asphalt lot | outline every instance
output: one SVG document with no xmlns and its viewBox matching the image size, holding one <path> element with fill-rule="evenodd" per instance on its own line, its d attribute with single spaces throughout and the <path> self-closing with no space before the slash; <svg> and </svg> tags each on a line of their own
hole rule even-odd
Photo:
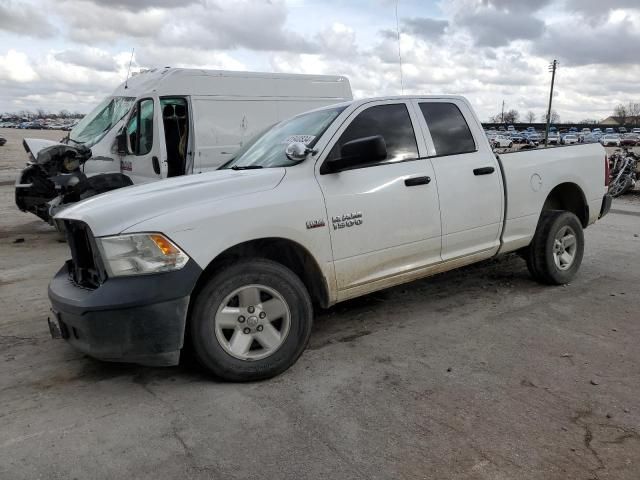
<svg viewBox="0 0 640 480">
<path fill-rule="evenodd" d="M 640 475 L 640 263 L 640 195 L 634 194 L 614 202 L 612 213 L 585 231 L 587 244 L 582 270 L 574 283 L 563 287 L 543 287 L 529 279 L 523 260 L 509 256 L 344 303 L 318 315 L 309 347 L 293 369 L 270 381 L 242 385 L 219 383 L 189 362 L 174 368 L 149 368 L 101 363 L 82 356 L 62 341 L 48 338 L 46 284 L 67 257 L 67 246 L 52 229 L 35 217 L 18 211 L 13 203 L 13 186 L 3 179 L 15 176 L 16 160 L 0 146 L 0 454 L 0 479 L 106 478 L 331 479 L 639 479 Z M 59 139 L 60 132 L 43 132 Z"/>
</svg>

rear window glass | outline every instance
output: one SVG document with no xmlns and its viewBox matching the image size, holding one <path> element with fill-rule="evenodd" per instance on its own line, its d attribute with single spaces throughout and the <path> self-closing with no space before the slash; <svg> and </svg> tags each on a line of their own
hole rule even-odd
<svg viewBox="0 0 640 480">
<path fill-rule="evenodd" d="M 459 109 L 455 104 L 449 103 L 430 103 L 420 103 L 420 109 L 427 123 L 436 151 L 436 155 L 440 156 L 467 153 L 476 151 L 476 146 L 467 123 Z"/>
</svg>

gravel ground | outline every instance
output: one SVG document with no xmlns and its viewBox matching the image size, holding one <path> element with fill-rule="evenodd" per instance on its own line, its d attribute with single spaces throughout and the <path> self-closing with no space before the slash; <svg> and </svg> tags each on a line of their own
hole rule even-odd
<svg viewBox="0 0 640 480">
<path fill-rule="evenodd" d="M 48 338 L 46 284 L 67 257 L 67 246 L 48 225 L 14 207 L 12 184 L 0 185 L 0 479 L 115 478 L 160 479 L 186 478 L 255 479 L 263 478 L 444 479 L 640 479 L 640 322 L 639 270 L 636 265 L 640 246 L 640 196 L 634 195 L 615 201 L 612 213 L 586 231 L 587 248 L 581 272 L 573 283 L 564 287 L 543 287 L 530 280 L 523 261 L 512 255 L 344 303 L 318 314 L 309 348 L 293 368 L 271 381 L 239 385 L 218 382 L 188 362 L 174 368 L 158 369 L 100 363 L 80 354 L 61 341 Z M 15 138 L 0 150 L 1 173 L 12 180 L 21 161 L 9 157 Z M 61 132 L 28 132 L 57 138 Z"/>
</svg>

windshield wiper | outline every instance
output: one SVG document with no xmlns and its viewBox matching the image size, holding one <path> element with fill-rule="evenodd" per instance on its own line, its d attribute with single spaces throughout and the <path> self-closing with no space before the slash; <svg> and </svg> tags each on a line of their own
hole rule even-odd
<svg viewBox="0 0 640 480">
<path fill-rule="evenodd" d="M 231 167 L 230 168 L 230 169 L 235 170 L 244 170 L 257 169 L 261 169 L 264 167 L 260 165 L 253 165 L 239 166 L 235 165 Z"/>
</svg>

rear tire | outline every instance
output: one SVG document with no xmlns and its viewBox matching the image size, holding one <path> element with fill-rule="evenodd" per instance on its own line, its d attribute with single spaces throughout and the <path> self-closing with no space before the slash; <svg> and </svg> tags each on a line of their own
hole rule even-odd
<svg viewBox="0 0 640 480">
<path fill-rule="evenodd" d="M 190 330 L 195 356 L 202 365 L 221 379 L 239 382 L 260 380 L 270 378 L 283 372 L 296 362 L 308 343 L 313 320 L 313 309 L 310 297 L 303 283 L 292 271 L 280 264 L 269 260 L 257 258 L 238 262 L 221 270 L 208 280 L 195 299 L 190 320 Z"/>
<path fill-rule="evenodd" d="M 584 250 L 584 236 L 582 226 L 578 218 L 571 212 L 553 210 L 543 212 L 539 222 L 533 239 L 525 255 L 527 266 L 533 278 L 540 283 L 551 285 L 560 285 L 568 283 L 575 277 L 582 261 Z"/>
</svg>

